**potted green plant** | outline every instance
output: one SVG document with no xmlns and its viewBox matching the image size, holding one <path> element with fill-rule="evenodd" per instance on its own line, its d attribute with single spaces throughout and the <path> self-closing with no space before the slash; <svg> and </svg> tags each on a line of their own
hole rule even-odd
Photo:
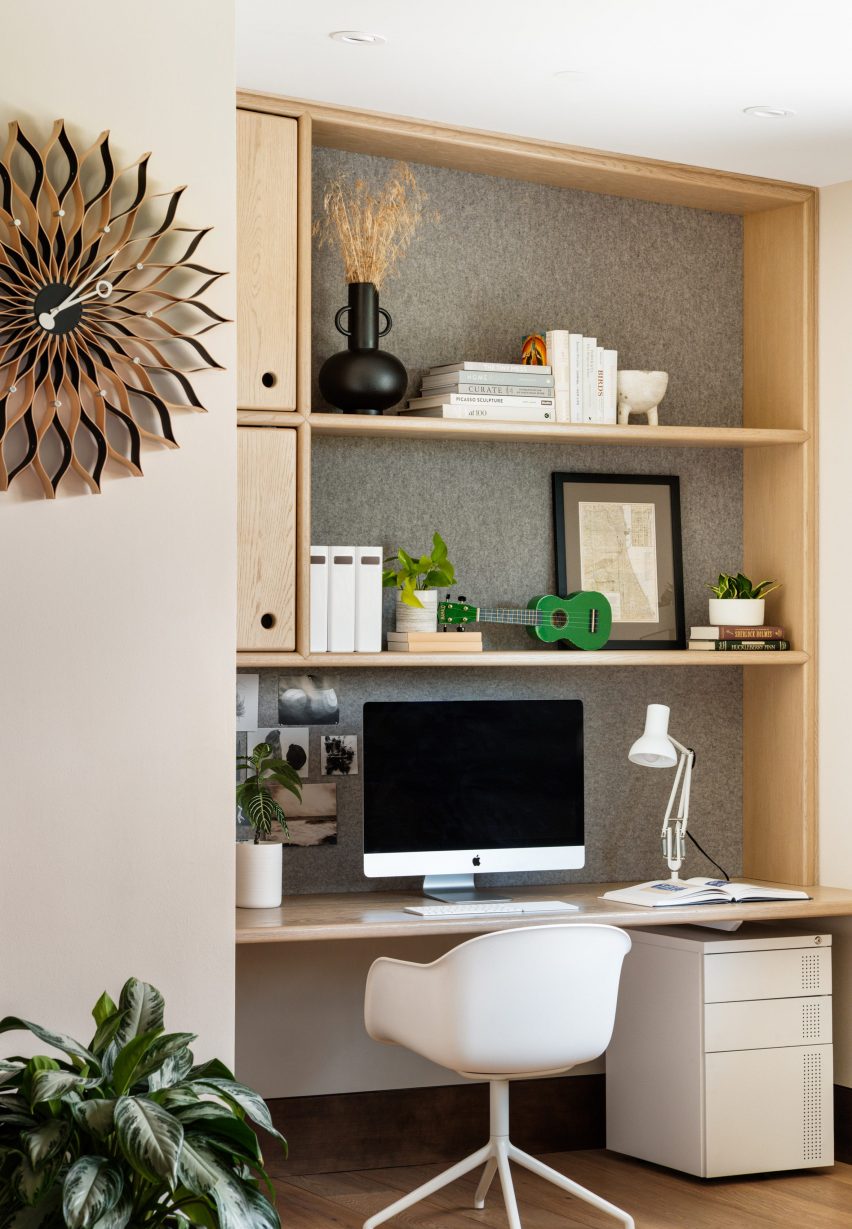
<svg viewBox="0 0 852 1229">
<path fill-rule="evenodd" d="M 714 596 L 709 601 L 709 623 L 714 626 L 736 625 L 743 626 L 761 626 L 764 622 L 765 596 L 780 587 L 780 582 L 765 580 L 755 584 L 742 573 L 732 574 L 720 573 L 718 583 L 706 585 Z"/>
<path fill-rule="evenodd" d="M 270 840 L 274 823 L 279 825 L 285 839 L 290 839 L 284 810 L 272 793 L 270 786 L 275 785 L 288 791 L 301 801 L 301 787 L 298 773 L 292 765 L 275 754 L 268 743 L 262 742 L 255 747 L 250 756 L 237 756 L 237 769 L 247 775 L 236 784 L 236 803 L 243 817 L 254 830 L 253 841 L 238 841 L 236 851 L 236 905 L 245 908 L 274 908 L 280 906 L 282 898 L 282 843 Z"/>
<path fill-rule="evenodd" d="M 432 540 L 432 552 L 415 558 L 400 547 L 397 554 L 386 559 L 382 585 L 398 589 L 396 608 L 396 631 L 434 632 L 437 627 L 437 589 L 455 584 L 455 569 L 447 557 L 447 545 L 436 531 Z"/>
<path fill-rule="evenodd" d="M 279 1218 L 266 1193 L 274 1197 L 256 1136 L 247 1118 L 284 1143 L 261 1096 L 234 1080 L 232 1072 L 216 1059 L 196 1065 L 190 1047 L 194 1033 L 164 1033 L 164 999 L 155 987 L 132 978 L 125 983 L 117 1005 L 105 991 L 92 1009 L 96 1030 L 88 1046 L 13 1015 L 0 1020 L 0 1033 L 25 1030 L 64 1056 L 11 1057 L 0 1064 L 0 1225 L 16 1229 L 174 1229 L 196 1226 L 215 1229 L 279 1229 Z"/>
</svg>

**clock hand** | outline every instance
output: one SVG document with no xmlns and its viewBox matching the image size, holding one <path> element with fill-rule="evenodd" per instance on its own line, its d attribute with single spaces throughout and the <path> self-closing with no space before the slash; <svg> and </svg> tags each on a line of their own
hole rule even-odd
<svg viewBox="0 0 852 1229">
<path fill-rule="evenodd" d="M 94 289 L 84 294 L 79 294 L 80 287 L 69 297 L 64 300 L 61 304 L 47 312 L 40 313 L 38 320 L 42 327 L 49 331 L 55 327 L 55 317 L 62 311 L 72 306 L 80 304 L 94 298 L 106 298 L 113 292 L 113 284 L 106 280 L 99 280 Z"/>
<path fill-rule="evenodd" d="M 69 296 L 59 304 L 48 312 L 41 313 L 38 318 L 41 326 L 47 330 L 52 330 L 55 323 L 55 318 L 61 311 L 79 301 L 77 297 L 80 291 L 103 272 L 115 258 L 120 248 L 113 252 L 73 290 Z M 113 287 L 108 283 L 104 283 L 110 286 L 110 292 Z"/>
</svg>

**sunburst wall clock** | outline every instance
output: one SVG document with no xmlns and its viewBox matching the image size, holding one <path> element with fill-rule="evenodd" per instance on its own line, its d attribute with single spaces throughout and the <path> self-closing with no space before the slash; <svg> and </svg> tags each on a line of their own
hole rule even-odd
<svg viewBox="0 0 852 1229">
<path fill-rule="evenodd" d="M 100 492 L 103 473 L 111 465 L 140 476 L 143 442 L 177 447 L 170 416 L 175 409 L 204 410 L 188 378 L 194 373 L 219 366 L 199 339 L 226 319 L 200 300 L 221 274 L 196 262 L 196 251 L 210 228 L 192 229 L 175 224 L 183 187 L 159 194 L 148 193 L 148 152 L 126 170 L 116 171 L 106 131 L 87 150 L 78 154 L 63 121 L 57 121 L 47 142 L 38 149 L 13 122 L 0 164 L 0 491 L 27 469 L 35 472 L 45 496 L 52 499 L 63 481 L 77 475 L 91 492 Z"/>
</svg>

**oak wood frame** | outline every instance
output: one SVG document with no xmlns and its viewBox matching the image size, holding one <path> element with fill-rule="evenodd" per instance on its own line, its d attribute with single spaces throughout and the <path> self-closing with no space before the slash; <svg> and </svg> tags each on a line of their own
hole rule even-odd
<svg viewBox="0 0 852 1229">
<path fill-rule="evenodd" d="M 238 107 L 295 118 L 299 124 L 299 319 L 297 333 L 297 415 L 239 415 L 239 421 L 296 426 L 299 433 L 297 598 L 297 654 L 238 653 L 238 665 L 417 666 L 525 666 L 700 665 L 728 668 L 744 666 L 744 874 L 784 882 L 812 883 L 816 867 L 816 672 L 817 668 L 815 314 L 817 191 L 811 187 L 508 136 L 241 90 Z M 742 428 L 617 428 L 420 421 L 311 414 L 309 400 L 310 140 L 315 144 L 558 186 L 744 215 L 744 399 Z M 312 433 L 455 439 L 504 439 L 744 448 L 744 567 L 748 572 L 782 578 L 776 617 L 790 628 L 798 651 L 766 658 L 673 652 L 632 654 L 485 653 L 477 655 L 406 655 L 404 662 L 386 655 L 308 655 L 308 549 L 310 542 L 310 452 Z"/>
</svg>

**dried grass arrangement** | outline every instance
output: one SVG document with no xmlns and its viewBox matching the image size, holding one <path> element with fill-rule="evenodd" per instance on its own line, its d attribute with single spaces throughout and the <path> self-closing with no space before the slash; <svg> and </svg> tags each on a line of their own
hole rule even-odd
<svg viewBox="0 0 852 1229">
<path fill-rule="evenodd" d="M 395 273 L 422 222 L 440 222 L 440 215 L 435 211 L 426 212 L 427 194 L 420 188 L 410 167 L 400 161 L 394 165 L 381 189 L 374 193 L 367 182 L 360 178 L 353 181 L 346 175 L 338 176 L 327 184 L 323 199 L 325 217 L 314 222 L 313 234 L 319 237 L 319 247 L 329 244 L 338 249 L 343 259 L 346 283 L 371 282 L 378 288 Z"/>
</svg>

